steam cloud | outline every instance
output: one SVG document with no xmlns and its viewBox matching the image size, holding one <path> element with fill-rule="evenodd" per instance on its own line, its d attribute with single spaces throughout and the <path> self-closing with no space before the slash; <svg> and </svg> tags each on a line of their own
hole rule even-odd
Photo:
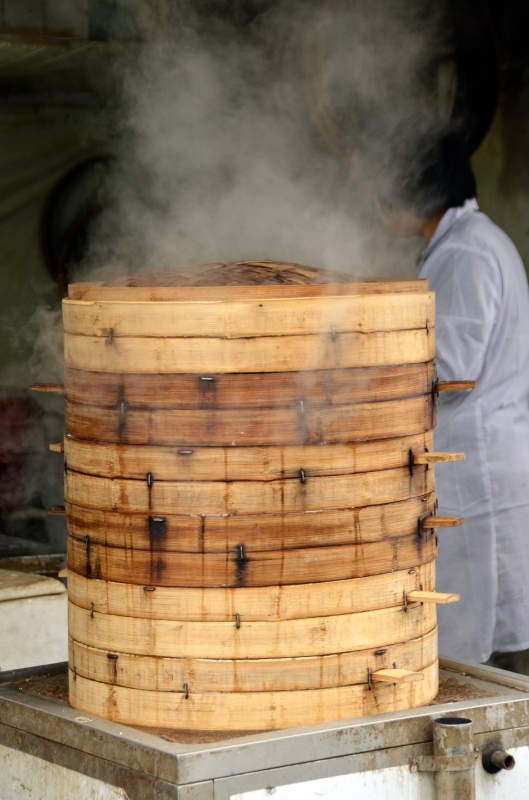
<svg viewBox="0 0 529 800">
<path fill-rule="evenodd" d="M 369 4 L 353 0 L 338 2 L 307 1 L 262 4 L 264 10 L 244 26 L 238 19 L 213 13 L 215 3 L 200 14 L 202 3 L 141 3 L 136 12 L 143 40 L 136 57 L 123 66 L 123 113 L 116 164 L 110 184 L 111 208 L 96 231 L 81 273 L 102 279 L 142 269 L 160 269 L 210 261 L 266 258 L 295 261 L 359 274 L 413 274 L 418 242 L 395 242 L 384 227 L 373 198 L 391 177 L 391 166 L 380 147 L 389 127 L 419 111 L 436 114 L 438 99 L 426 70 L 428 47 L 435 38 L 436 20 L 425 14 L 423 0 L 382 0 Z"/>
</svg>

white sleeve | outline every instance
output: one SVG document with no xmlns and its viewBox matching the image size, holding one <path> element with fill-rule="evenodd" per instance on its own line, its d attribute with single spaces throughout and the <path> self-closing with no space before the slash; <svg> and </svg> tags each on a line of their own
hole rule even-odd
<svg viewBox="0 0 529 800">
<path fill-rule="evenodd" d="M 436 271 L 436 276 L 430 287 L 436 291 L 436 349 L 438 372 L 440 380 L 477 380 L 480 375 L 496 319 L 502 292 L 502 282 L 499 267 L 492 257 L 484 252 L 460 245 L 444 248 L 442 268 Z"/>
</svg>

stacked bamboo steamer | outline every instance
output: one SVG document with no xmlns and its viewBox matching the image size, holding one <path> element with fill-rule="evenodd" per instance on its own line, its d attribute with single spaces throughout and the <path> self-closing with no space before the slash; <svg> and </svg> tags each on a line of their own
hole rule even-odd
<svg viewBox="0 0 529 800">
<path fill-rule="evenodd" d="M 435 518 L 433 462 L 457 457 L 432 453 L 436 382 L 434 295 L 425 281 L 362 281 L 292 264 L 248 262 L 212 265 L 171 275 L 151 273 L 106 285 L 76 284 L 64 302 L 66 376 L 65 499 L 69 535 L 68 552 L 70 703 L 77 709 L 128 724 L 202 730 L 267 730 L 413 707 L 431 701 L 438 689 L 435 603 L 456 598 L 433 592 L 438 525 L 456 523 Z"/>
</svg>

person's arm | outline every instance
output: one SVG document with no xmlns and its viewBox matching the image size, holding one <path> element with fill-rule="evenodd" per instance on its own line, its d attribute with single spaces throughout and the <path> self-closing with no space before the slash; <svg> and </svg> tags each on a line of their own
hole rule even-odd
<svg viewBox="0 0 529 800">
<path fill-rule="evenodd" d="M 502 293 L 501 272 L 492 257 L 474 249 L 458 245 L 444 251 L 445 262 L 436 275 L 431 287 L 436 290 L 436 350 L 439 380 L 478 380 L 483 367 L 485 356 L 492 334 Z"/>
</svg>

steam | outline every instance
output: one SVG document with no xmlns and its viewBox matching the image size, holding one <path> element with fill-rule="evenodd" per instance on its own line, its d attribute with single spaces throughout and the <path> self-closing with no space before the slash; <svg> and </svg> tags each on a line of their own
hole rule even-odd
<svg viewBox="0 0 529 800">
<path fill-rule="evenodd" d="M 102 279 L 142 269 L 161 269 L 211 261 L 267 258 L 299 262 L 357 274 L 412 275 L 419 243 L 395 241 L 385 229 L 374 198 L 391 178 L 391 166 L 380 149 L 390 125 L 419 111 L 435 113 L 435 94 L 424 80 L 427 46 L 435 36 L 435 21 L 424 16 L 422 1 L 389 0 L 368 4 L 351 0 L 331 4 L 307 1 L 275 3 L 245 26 L 213 13 L 195 13 L 196 3 L 141 4 L 137 17 L 143 40 L 136 58 L 123 66 L 123 118 L 115 168 L 110 182 L 111 208 L 96 232 L 81 273 Z"/>
</svg>

